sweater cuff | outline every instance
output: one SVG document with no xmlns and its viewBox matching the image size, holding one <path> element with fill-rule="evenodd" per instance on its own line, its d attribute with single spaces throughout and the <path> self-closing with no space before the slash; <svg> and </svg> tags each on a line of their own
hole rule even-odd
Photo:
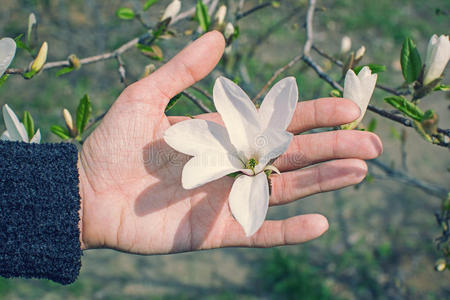
<svg viewBox="0 0 450 300">
<path fill-rule="evenodd" d="M 78 275 L 81 265 L 81 252 L 79 236 L 79 221 L 80 199 L 78 187 L 77 152 L 76 146 L 70 143 L 50 144 L 32 144 L 20 142 L 0 141 L 0 275 L 5 277 L 46 278 L 62 284 L 68 284 L 74 282 Z"/>
</svg>

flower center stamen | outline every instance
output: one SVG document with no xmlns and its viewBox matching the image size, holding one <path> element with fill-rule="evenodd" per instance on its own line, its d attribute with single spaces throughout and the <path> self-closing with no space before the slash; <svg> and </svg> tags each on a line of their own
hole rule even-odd
<svg viewBox="0 0 450 300">
<path fill-rule="evenodd" d="M 247 169 L 251 169 L 253 172 L 255 167 L 258 163 L 258 160 L 254 158 L 250 158 L 246 164 L 245 166 Z"/>
</svg>

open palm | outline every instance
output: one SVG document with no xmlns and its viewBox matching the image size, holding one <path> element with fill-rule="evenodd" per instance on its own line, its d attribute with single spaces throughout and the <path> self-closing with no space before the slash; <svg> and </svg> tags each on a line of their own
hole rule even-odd
<svg viewBox="0 0 450 300">
<path fill-rule="evenodd" d="M 210 32 L 191 44 L 165 65 L 149 76 L 129 86 L 116 101 L 100 124 L 84 143 L 79 159 L 80 181 L 80 192 L 82 200 L 81 223 L 83 248 L 107 247 L 133 253 L 148 254 L 170 253 L 211 248 L 237 246 L 250 246 L 265 247 L 303 242 L 319 236 L 329 228 L 326 218 L 317 214 L 302 215 L 279 221 L 266 221 L 255 235 L 248 237 L 232 216 L 226 200 L 234 179 L 226 177 L 192 190 L 184 190 L 181 185 L 181 170 L 189 157 L 179 153 L 169 147 L 162 138 L 163 133 L 169 126 L 187 117 L 165 117 L 164 110 L 170 98 L 207 75 L 219 61 L 224 49 L 224 40 L 219 32 Z M 361 181 L 368 170 L 363 160 L 377 157 L 381 152 L 381 142 L 375 134 L 357 131 L 335 131 L 295 136 L 287 152 L 277 159 L 275 165 L 284 173 L 271 176 L 272 190 L 270 205 L 284 204 L 315 193 L 341 188 Z M 327 98 L 299 103 L 288 130 L 296 134 L 313 128 L 333 126 L 354 121 L 359 115 L 359 109 L 350 100 Z M 218 114 L 203 114 L 195 117 L 220 122 Z"/>
</svg>

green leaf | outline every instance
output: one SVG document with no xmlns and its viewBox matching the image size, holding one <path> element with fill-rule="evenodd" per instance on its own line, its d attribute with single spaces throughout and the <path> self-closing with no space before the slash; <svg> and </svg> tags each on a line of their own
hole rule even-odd
<svg viewBox="0 0 450 300">
<path fill-rule="evenodd" d="M 239 37 L 240 33 L 240 29 L 238 25 L 235 25 L 234 28 L 233 38 L 236 39 Z"/>
<path fill-rule="evenodd" d="M 435 114 L 433 110 L 429 109 L 430 110 L 425 111 L 422 121 L 428 120 L 433 118 Z"/>
<path fill-rule="evenodd" d="M 35 133 L 34 127 L 34 123 L 33 119 L 31 115 L 28 111 L 24 111 L 23 117 L 22 121 L 26 130 L 27 134 L 30 140 L 34 135 Z"/>
<path fill-rule="evenodd" d="M 342 92 L 336 89 L 334 89 L 330 91 L 329 94 L 332 97 L 338 97 L 342 98 Z"/>
<path fill-rule="evenodd" d="M 197 21 L 198 21 L 200 26 L 203 30 L 205 32 L 207 32 L 211 22 L 207 7 L 201 0 L 197 0 L 195 16 Z"/>
<path fill-rule="evenodd" d="M 377 126 L 377 120 L 374 118 L 372 118 L 368 126 L 367 127 L 367 131 L 374 132 Z"/>
<path fill-rule="evenodd" d="M 126 20 L 130 20 L 135 18 L 135 14 L 133 10 L 129 8 L 124 7 L 120 7 L 116 12 L 116 15 L 121 19 Z"/>
<path fill-rule="evenodd" d="M 178 94 L 172 98 L 170 100 L 165 109 L 165 112 L 169 111 L 177 102 L 182 95 L 180 92 L 179 94 Z"/>
<path fill-rule="evenodd" d="M 437 86 L 432 90 L 437 91 L 450 91 L 450 85 L 445 85 L 441 84 Z"/>
<path fill-rule="evenodd" d="M 23 74 L 24 78 L 29 79 L 30 79 L 38 72 L 34 70 L 30 70 L 30 71 Z"/>
<path fill-rule="evenodd" d="M 57 75 L 58 77 L 64 74 L 66 74 L 73 71 L 74 69 L 74 67 L 65 67 L 61 69 L 56 73 L 56 77 Z"/>
<path fill-rule="evenodd" d="M 401 55 L 400 59 L 402 70 L 403 75 L 407 83 L 411 83 L 415 81 L 419 76 L 422 68 L 422 64 L 420 55 L 417 49 L 415 44 L 411 38 L 407 37 L 404 42 L 401 51 Z"/>
<path fill-rule="evenodd" d="M 50 129 L 52 133 L 53 133 L 64 140 L 69 139 L 70 137 L 69 133 L 67 129 L 68 128 L 64 128 L 58 125 L 52 125 Z"/>
<path fill-rule="evenodd" d="M 386 66 L 382 65 L 374 64 L 366 64 L 368 65 L 358 66 L 353 69 L 355 73 L 357 75 L 364 66 L 368 66 L 370 69 L 372 73 L 378 73 L 386 71 Z"/>
<path fill-rule="evenodd" d="M 76 126 L 79 133 L 81 135 L 86 127 L 88 123 L 92 110 L 91 103 L 90 103 L 88 95 L 86 94 L 81 98 L 77 109 L 76 118 Z"/>
<path fill-rule="evenodd" d="M 421 122 L 424 116 L 424 112 L 417 106 L 405 98 L 401 96 L 391 96 L 385 98 L 384 101 L 388 103 L 400 111 L 407 116 L 410 117 L 415 120 Z"/>
<path fill-rule="evenodd" d="M 9 77 L 9 74 L 4 74 L 4 75 L 0 77 L 0 86 L 2 86 L 6 81 Z"/>
<path fill-rule="evenodd" d="M 23 49 L 31 53 L 31 49 L 23 42 L 22 41 L 23 34 L 18 35 L 15 39 L 14 37 L 14 40 L 16 44 L 17 48 Z"/>
<path fill-rule="evenodd" d="M 365 181 L 368 183 L 372 183 L 374 180 L 373 174 L 372 176 L 370 173 L 367 173 L 366 178 L 365 176 Z"/>
<path fill-rule="evenodd" d="M 144 12 L 145 11 L 158 1 L 159 0 L 147 0 L 143 7 Z"/>
</svg>

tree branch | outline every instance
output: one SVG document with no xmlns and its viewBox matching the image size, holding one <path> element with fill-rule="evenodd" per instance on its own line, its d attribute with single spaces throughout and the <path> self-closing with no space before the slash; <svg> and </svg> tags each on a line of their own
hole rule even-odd
<svg viewBox="0 0 450 300">
<path fill-rule="evenodd" d="M 123 44 L 119 47 L 113 51 L 80 59 L 80 65 L 85 65 L 94 63 L 115 58 L 121 55 L 125 52 L 133 48 L 139 41 L 149 37 L 151 35 L 147 32 L 138 37 L 134 38 Z M 68 67 L 71 65 L 69 60 L 62 60 L 60 61 L 48 62 L 43 66 L 42 71 L 51 69 L 55 68 Z M 191 16 L 195 13 L 195 7 L 194 7 L 178 15 L 171 21 L 170 25 L 174 25 L 174 24 Z M 17 68 L 6 69 L 5 74 L 23 74 L 27 71 L 25 69 Z M 212 0 L 205 0 L 203 1 L 206 5 Z"/>
<path fill-rule="evenodd" d="M 205 113 L 211 113 L 212 111 L 202 102 L 194 96 L 188 92 L 184 91 L 180 93 L 185 96 L 189 99 L 198 107 Z"/>
<path fill-rule="evenodd" d="M 236 19 L 237 20 L 239 20 L 259 10 L 267 7 L 272 5 L 272 2 L 267 2 L 256 6 L 244 12 L 237 14 Z"/>
<path fill-rule="evenodd" d="M 445 188 L 435 185 L 410 176 L 400 171 L 391 168 L 387 165 L 378 159 L 374 159 L 366 161 L 370 164 L 375 166 L 379 169 L 383 171 L 387 176 L 404 183 L 410 185 L 414 186 L 420 189 L 441 199 L 446 198 L 449 191 Z"/>
</svg>

